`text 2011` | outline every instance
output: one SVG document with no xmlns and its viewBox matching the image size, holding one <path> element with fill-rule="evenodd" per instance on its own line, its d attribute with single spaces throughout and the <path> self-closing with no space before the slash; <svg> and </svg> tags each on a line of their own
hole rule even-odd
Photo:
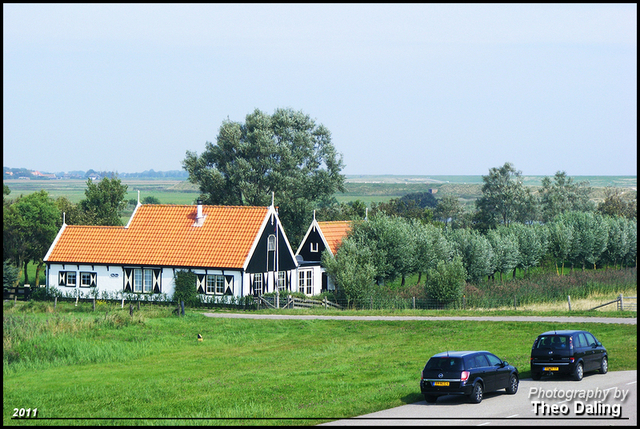
<svg viewBox="0 0 640 429">
<path fill-rule="evenodd" d="M 37 408 L 14 408 L 14 411 L 13 418 L 35 418 L 37 415 Z"/>
</svg>

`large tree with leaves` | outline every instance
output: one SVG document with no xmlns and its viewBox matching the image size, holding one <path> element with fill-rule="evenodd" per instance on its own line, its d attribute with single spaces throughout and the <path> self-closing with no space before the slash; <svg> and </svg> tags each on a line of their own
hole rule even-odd
<svg viewBox="0 0 640 429">
<path fill-rule="evenodd" d="M 501 225 L 507 226 L 516 221 L 529 221 L 533 214 L 529 213 L 534 206 L 530 192 L 524 186 L 521 179 L 521 171 L 516 170 L 512 164 L 508 162 L 501 167 L 490 169 L 489 175 L 483 177 L 482 195 L 476 202 L 477 209 L 476 226 L 481 230 L 486 230 Z"/>
<path fill-rule="evenodd" d="M 123 185 L 117 177 L 110 178 L 106 177 L 94 184 L 91 178 L 87 180 L 87 188 L 85 191 L 85 199 L 81 200 L 79 204 L 82 211 L 82 217 L 83 223 L 89 225 L 120 226 L 122 223 L 120 216 L 127 204 L 126 200 L 126 196 L 128 185 Z"/>
<path fill-rule="evenodd" d="M 591 191 L 588 181 L 574 182 L 572 178 L 567 176 L 565 171 L 557 171 L 552 181 L 548 176 L 542 179 L 541 199 L 542 211 L 542 221 L 549 222 L 556 216 L 562 213 L 570 211 L 593 211 L 594 207 L 593 203 L 589 199 L 589 195 Z"/>
<path fill-rule="evenodd" d="M 302 112 L 289 109 L 277 109 L 272 116 L 257 109 L 252 113 L 247 115 L 244 123 L 227 120 L 222 123 L 215 144 L 207 142 L 202 155 L 188 151 L 182 165 L 189 174 L 189 181 L 198 185 L 204 202 L 209 204 L 246 205 L 262 206 L 270 204 L 273 192 L 279 209 L 280 217 L 291 239 L 301 238 L 311 218 L 313 208 L 318 202 L 328 200 L 335 192 L 344 190 L 344 176 L 340 173 L 343 166 L 342 157 L 334 148 L 329 130 Z"/>
<path fill-rule="evenodd" d="M 39 281 L 39 274 L 43 267 L 43 259 L 48 249 L 55 238 L 60 225 L 60 212 L 46 191 L 42 190 L 19 198 L 9 206 L 3 208 L 3 260 L 9 259 L 16 267 L 24 269 L 24 283 L 29 282 L 27 274 L 27 267 L 29 262 L 37 263 L 36 286 Z"/>
</svg>

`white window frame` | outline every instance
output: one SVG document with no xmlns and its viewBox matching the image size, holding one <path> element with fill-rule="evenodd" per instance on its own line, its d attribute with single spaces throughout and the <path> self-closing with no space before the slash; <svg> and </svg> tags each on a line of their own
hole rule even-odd
<svg viewBox="0 0 640 429">
<path fill-rule="evenodd" d="M 256 273 L 254 276 L 253 283 L 254 295 L 260 296 L 262 295 L 263 285 L 263 277 L 262 273 Z"/>
<path fill-rule="evenodd" d="M 73 271 L 68 271 L 66 275 L 66 286 L 71 286 L 75 287 L 77 282 L 76 276 L 77 278 L 77 272 Z M 73 279 L 73 281 L 70 280 Z"/>
<path fill-rule="evenodd" d="M 276 251 L 276 238 L 275 234 L 272 234 L 268 236 L 267 245 L 267 251 Z"/>
<path fill-rule="evenodd" d="M 217 274 L 208 274 L 206 276 L 205 293 L 211 295 L 223 295 L 225 291 L 225 276 Z"/>
<path fill-rule="evenodd" d="M 96 276 L 96 273 L 92 272 L 80 272 L 80 287 L 91 287 L 92 280 L 92 276 Z"/>
<path fill-rule="evenodd" d="M 151 269 L 144 269 L 143 272 L 143 293 L 153 293 L 153 270 Z"/>
<path fill-rule="evenodd" d="M 310 252 L 314 252 L 315 253 L 319 251 L 319 243 L 315 243 L 311 242 L 310 245 Z"/>
<path fill-rule="evenodd" d="M 303 269 L 299 271 L 298 286 L 298 291 L 307 295 L 313 295 L 313 269 Z"/>
<path fill-rule="evenodd" d="M 133 270 L 132 289 L 133 293 L 142 293 L 143 291 L 143 270 L 139 268 L 134 268 Z"/>
<path fill-rule="evenodd" d="M 277 289 L 280 291 L 284 291 L 286 288 L 286 284 L 285 280 L 286 278 L 286 274 L 284 271 L 280 271 L 278 272 L 277 285 Z"/>
</svg>

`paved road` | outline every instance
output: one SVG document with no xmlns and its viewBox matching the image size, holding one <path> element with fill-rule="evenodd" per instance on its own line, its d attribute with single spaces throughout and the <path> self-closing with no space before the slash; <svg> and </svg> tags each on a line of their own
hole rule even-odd
<svg viewBox="0 0 640 429">
<path fill-rule="evenodd" d="M 203 313 L 207 317 L 230 318 L 265 319 L 269 319 L 280 320 L 289 319 L 310 320 L 314 319 L 325 320 L 358 320 L 362 321 L 371 320 L 381 320 L 385 321 L 404 320 L 426 320 L 431 321 L 444 320 L 489 321 L 508 321 L 541 322 L 576 323 L 599 323 L 622 324 L 630 324 L 637 325 L 637 318 L 618 318 L 596 317 L 532 316 L 483 316 L 479 317 L 437 316 L 432 317 L 424 316 L 333 316 L 311 315 L 290 315 L 268 314 L 242 313 L 233 313 L 217 312 L 215 313 Z"/>
<path fill-rule="evenodd" d="M 441 397 L 435 404 L 428 404 L 424 401 L 349 419 L 339 420 L 323 424 L 323 426 L 418 426 L 465 425 L 481 426 L 488 425 L 523 426 L 602 426 L 606 425 L 637 426 L 637 370 L 612 372 L 605 374 L 589 373 L 579 382 L 564 378 L 560 379 L 544 378 L 538 381 L 527 379 L 521 380 L 519 390 L 514 396 L 501 392 L 487 393 L 480 404 L 469 404 L 464 397 L 452 396 Z M 567 400 L 568 393 L 579 398 Z M 552 413 L 554 405 L 558 407 L 557 414 Z M 586 399 L 586 395 L 594 395 L 594 398 Z M 583 391 L 583 398 L 577 396 Z M 619 418 L 614 417 L 619 411 Z"/>
</svg>

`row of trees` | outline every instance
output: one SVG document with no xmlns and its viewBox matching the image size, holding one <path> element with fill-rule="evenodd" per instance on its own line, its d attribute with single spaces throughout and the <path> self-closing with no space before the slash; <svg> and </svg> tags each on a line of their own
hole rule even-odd
<svg viewBox="0 0 640 429">
<path fill-rule="evenodd" d="M 417 273 L 419 284 L 424 274 L 426 291 L 431 298 L 442 300 L 458 299 L 461 295 L 465 282 L 478 283 L 484 279 L 495 279 L 497 274 L 501 280 L 520 269 L 527 273 L 531 268 L 540 266 L 545 260 L 555 264 L 558 274 L 563 275 L 565 266 L 596 268 L 600 266 L 635 266 L 637 257 L 637 222 L 626 218 L 605 216 L 592 212 L 569 211 L 558 215 L 549 223 L 501 225 L 485 232 L 467 228 L 444 228 L 415 220 L 389 216 L 383 213 L 372 216 L 366 221 L 355 222 L 350 234 L 343 242 L 335 257 L 328 254 L 323 255 L 323 262 L 329 274 L 338 283 L 347 300 L 356 301 L 368 298 L 377 284 L 401 278 L 404 286 L 406 276 Z"/>
<path fill-rule="evenodd" d="M 62 213 L 64 213 L 66 224 L 91 225 L 121 225 L 120 215 L 126 204 L 125 199 L 127 188 L 118 178 L 105 178 L 94 184 L 89 178 L 84 198 L 77 204 L 72 203 L 65 197 L 60 197 L 54 200 L 43 190 L 13 199 L 8 198 L 11 192 L 7 185 L 3 185 L 3 269 L 13 272 L 12 266 L 19 269 L 18 276 L 13 282 L 18 283 L 23 280 L 28 283 L 27 267 L 30 262 L 36 264 L 35 283 L 38 287 L 41 272 L 44 267 L 43 259 L 56 236 L 63 222 Z"/>
</svg>

